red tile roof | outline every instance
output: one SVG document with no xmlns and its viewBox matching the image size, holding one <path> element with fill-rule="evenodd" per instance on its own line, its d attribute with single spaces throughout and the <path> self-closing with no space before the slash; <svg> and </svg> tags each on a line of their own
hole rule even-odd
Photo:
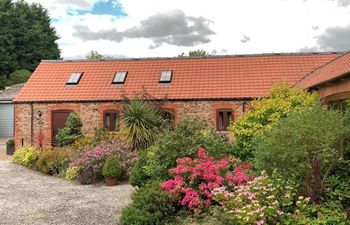
<svg viewBox="0 0 350 225">
<path fill-rule="evenodd" d="M 312 88 L 320 85 L 332 80 L 334 80 L 350 72 L 350 52 L 347 53 L 342 55 L 321 66 L 310 73 L 299 81 L 296 85 L 297 86 L 305 89 L 308 88 Z"/>
<path fill-rule="evenodd" d="M 160 99 L 166 98 L 170 100 L 183 99 L 228 99 L 251 98 L 266 96 L 273 85 L 277 83 L 287 82 L 293 84 L 316 68 L 336 58 L 340 54 L 328 53 L 326 54 L 280 54 L 218 57 L 179 59 L 181 58 L 161 59 L 126 59 L 106 61 L 42 61 L 25 86 L 17 96 L 15 102 L 83 101 L 96 101 L 121 100 L 123 94 L 131 96 L 143 89 L 149 94 Z M 117 85 L 111 84 L 116 71 L 129 71 L 124 85 Z M 66 83 L 72 72 L 85 72 L 77 86 L 67 86 Z M 162 70 L 173 70 L 173 76 L 171 84 L 159 84 L 160 75 Z"/>
</svg>

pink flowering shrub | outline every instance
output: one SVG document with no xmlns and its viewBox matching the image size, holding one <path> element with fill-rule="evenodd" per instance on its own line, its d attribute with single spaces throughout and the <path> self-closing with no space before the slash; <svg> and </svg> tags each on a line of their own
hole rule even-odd
<svg viewBox="0 0 350 225">
<path fill-rule="evenodd" d="M 283 221 L 284 216 L 293 210 L 295 202 L 296 194 L 295 188 L 285 183 L 280 177 L 272 179 L 262 172 L 262 174 L 251 181 L 247 181 L 246 185 L 237 186 L 232 190 L 228 190 L 224 187 L 217 188 L 212 191 L 213 199 L 221 203 L 221 204 L 228 213 L 229 217 L 233 224 L 252 224 L 256 225 L 269 224 L 276 224 Z M 299 196 L 298 203 L 304 202 L 307 204 L 310 199 Z"/>
<path fill-rule="evenodd" d="M 122 140 L 117 139 L 110 142 L 105 141 L 101 141 L 100 143 L 95 146 L 86 146 L 82 148 L 77 148 L 77 155 L 73 161 L 69 164 L 70 168 L 74 167 L 78 167 L 82 169 L 92 167 L 95 173 L 100 172 L 105 161 L 108 156 L 115 155 L 119 159 L 122 164 L 123 168 L 126 169 L 127 175 L 129 174 L 133 165 L 137 160 L 137 152 L 132 150 L 131 146 L 124 143 Z"/>
<path fill-rule="evenodd" d="M 176 198 L 175 204 L 180 204 L 188 208 L 197 210 L 202 207 L 208 206 L 213 203 L 212 196 L 213 196 L 212 191 L 216 188 L 224 187 L 233 188 L 237 186 L 243 185 L 251 179 L 247 174 L 248 171 L 252 170 L 252 167 L 245 163 L 242 164 L 232 170 L 229 169 L 229 161 L 226 157 L 220 160 L 216 160 L 212 157 L 207 156 L 205 150 L 201 148 L 197 153 L 198 157 L 193 159 L 187 157 L 177 159 L 177 166 L 169 171 L 174 177 L 171 179 L 162 183 L 163 190 L 169 193 L 175 194 Z"/>
</svg>

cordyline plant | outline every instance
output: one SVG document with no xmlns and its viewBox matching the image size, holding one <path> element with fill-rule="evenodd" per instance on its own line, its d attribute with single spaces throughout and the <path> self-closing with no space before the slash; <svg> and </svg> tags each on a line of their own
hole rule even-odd
<svg viewBox="0 0 350 225">
<path fill-rule="evenodd" d="M 124 104 L 121 125 L 122 123 L 122 129 L 128 143 L 132 145 L 136 149 L 145 149 L 151 145 L 156 139 L 162 131 L 163 123 L 164 122 L 161 117 L 157 108 L 150 103 L 138 98 L 136 98 L 128 101 Z"/>
<path fill-rule="evenodd" d="M 226 157 L 216 161 L 213 157 L 208 157 L 204 149 L 200 148 L 197 154 L 198 158 L 190 159 L 192 158 L 180 158 L 177 160 L 178 166 L 169 171 L 174 175 L 174 178 L 164 182 L 162 185 L 163 190 L 167 192 L 175 195 L 176 203 L 191 209 L 198 210 L 203 207 L 208 206 L 212 204 L 212 190 L 219 187 L 226 187 L 233 188 L 236 186 L 243 185 L 252 178 L 246 173 L 252 169 L 252 167 L 245 163 L 242 164 L 236 167 L 231 171 L 229 167 L 229 161 Z"/>
</svg>

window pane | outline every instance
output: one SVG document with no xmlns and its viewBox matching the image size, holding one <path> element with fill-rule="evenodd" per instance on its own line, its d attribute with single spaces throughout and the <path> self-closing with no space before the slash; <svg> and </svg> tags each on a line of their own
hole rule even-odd
<svg viewBox="0 0 350 225">
<path fill-rule="evenodd" d="M 232 112 L 227 112 L 227 119 L 225 127 L 225 130 L 227 130 L 232 121 Z"/>
<path fill-rule="evenodd" d="M 118 131 L 119 130 L 119 126 L 118 113 L 113 113 L 113 131 Z"/>
<path fill-rule="evenodd" d="M 82 73 L 80 72 L 75 72 L 77 73 L 72 73 L 69 78 L 67 82 L 67 84 L 78 84 L 79 81 L 81 76 L 82 76 Z"/>
<path fill-rule="evenodd" d="M 106 129 L 110 130 L 110 113 L 106 113 L 105 116 L 105 125 Z"/>
<path fill-rule="evenodd" d="M 163 115 L 163 119 L 165 120 L 172 121 L 173 119 L 173 113 L 170 111 L 165 111 Z"/>
<path fill-rule="evenodd" d="M 172 75 L 172 71 L 164 71 L 161 73 L 160 82 L 171 82 Z"/>
<path fill-rule="evenodd" d="M 218 126 L 219 130 L 223 130 L 224 128 L 224 113 L 223 112 L 219 112 L 218 117 L 219 115 L 218 122 L 219 123 Z"/>
<path fill-rule="evenodd" d="M 121 84 L 125 83 L 126 75 L 127 77 L 127 72 L 125 71 L 120 71 L 122 72 L 117 72 L 115 75 L 114 80 L 113 78 L 113 83 Z"/>
</svg>

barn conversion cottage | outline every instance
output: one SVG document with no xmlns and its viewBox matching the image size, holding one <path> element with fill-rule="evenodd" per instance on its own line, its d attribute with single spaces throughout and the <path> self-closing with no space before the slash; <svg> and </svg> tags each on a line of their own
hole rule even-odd
<svg viewBox="0 0 350 225">
<path fill-rule="evenodd" d="M 131 97 L 143 91 L 147 92 L 154 100 L 166 100 L 163 106 L 163 116 L 178 122 L 185 115 L 190 115 L 202 118 L 215 125 L 218 131 L 226 132 L 228 124 L 236 119 L 249 108 L 249 102 L 254 99 L 267 96 L 271 88 L 276 84 L 287 83 L 304 88 L 326 89 L 320 96 L 335 95 L 333 85 L 350 87 L 349 84 L 332 83 L 332 86 L 324 87 L 330 74 L 334 75 L 331 80 L 340 78 L 344 79 L 343 74 L 348 73 L 350 66 L 341 70 L 336 70 L 343 61 L 350 62 L 350 54 L 336 53 L 298 53 L 294 54 L 275 54 L 232 56 L 220 56 L 196 58 L 164 58 L 142 59 L 125 59 L 90 61 L 69 61 L 65 60 L 53 61 L 42 61 L 29 80 L 15 99 L 15 141 L 17 146 L 24 144 L 32 144 L 37 134 L 44 132 L 47 144 L 56 145 L 55 139 L 58 129 L 63 127 L 70 112 L 75 111 L 80 115 L 83 123 L 83 133 L 88 134 L 93 134 L 94 128 L 101 124 L 110 130 L 119 130 L 122 103 L 124 96 Z M 322 81 L 317 77 L 322 76 Z"/>
</svg>

